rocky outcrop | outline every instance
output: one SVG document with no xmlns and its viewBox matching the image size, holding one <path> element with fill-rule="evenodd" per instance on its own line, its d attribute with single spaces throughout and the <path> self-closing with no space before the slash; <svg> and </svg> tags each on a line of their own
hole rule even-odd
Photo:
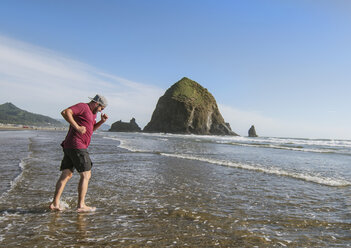
<svg viewBox="0 0 351 248">
<path fill-rule="evenodd" d="M 158 101 L 150 122 L 145 127 L 143 131 L 148 132 L 182 133 L 193 134 L 233 135 L 238 135 L 231 130 L 230 126 L 226 124 L 218 108 L 215 98 L 204 88 L 196 82 L 185 77 L 170 87 Z"/>
<path fill-rule="evenodd" d="M 258 134 L 257 136 L 256 131 L 254 125 L 252 125 L 248 132 L 249 137 L 258 137 Z"/>
<path fill-rule="evenodd" d="M 132 118 L 129 123 L 125 122 L 122 122 L 121 120 L 114 123 L 112 125 L 109 131 L 116 132 L 140 132 L 141 130 L 141 129 L 138 125 L 135 120 L 135 118 Z"/>
</svg>

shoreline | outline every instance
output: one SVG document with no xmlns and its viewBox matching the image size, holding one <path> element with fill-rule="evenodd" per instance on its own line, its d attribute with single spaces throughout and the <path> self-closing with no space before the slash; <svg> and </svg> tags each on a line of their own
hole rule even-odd
<svg viewBox="0 0 351 248">
<path fill-rule="evenodd" d="M 35 130 L 54 131 L 65 131 L 69 128 L 65 127 L 58 127 L 34 126 L 19 124 L 4 124 L 0 123 L 0 131 L 11 131 L 30 130 Z"/>
</svg>

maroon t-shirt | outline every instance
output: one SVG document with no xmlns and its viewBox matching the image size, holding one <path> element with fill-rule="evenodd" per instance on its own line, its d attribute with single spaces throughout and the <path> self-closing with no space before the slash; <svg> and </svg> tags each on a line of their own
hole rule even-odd
<svg viewBox="0 0 351 248">
<path fill-rule="evenodd" d="M 61 144 L 63 148 L 86 149 L 87 149 L 90 143 L 92 134 L 93 134 L 93 129 L 96 122 L 96 114 L 93 114 L 88 104 L 86 103 L 79 103 L 75 105 L 68 108 L 73 111 L 73 117 L 79 126 L 86 126 L 86 133 L 82 134 L 77 131 L 70 125 L 69 130 L 65 139 Z"/>
</svg>

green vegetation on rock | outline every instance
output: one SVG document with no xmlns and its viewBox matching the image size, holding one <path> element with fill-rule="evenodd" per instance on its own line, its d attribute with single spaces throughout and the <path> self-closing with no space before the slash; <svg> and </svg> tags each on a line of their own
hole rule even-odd
<svg viewBox="0 0 351 248">
<path fill-rule="evenodd" d="M 171 94 L 171 97 L 176 100 L 182 102 L 186 103 L 190 103 L 196 106 L 199 106 L 204 104 L 205 103 L 211 102 L 215 101 L 214 97 L 209 93 L 207 89 L 203 88 L 201 85 L 194 81 L 188 78 L 184 77 L 179 81 L 172 86 L 165 94 L 166 95 Z"/>
</svg>

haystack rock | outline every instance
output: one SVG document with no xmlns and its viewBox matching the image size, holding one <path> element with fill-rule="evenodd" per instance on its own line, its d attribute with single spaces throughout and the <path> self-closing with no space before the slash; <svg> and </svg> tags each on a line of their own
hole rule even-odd
<svg viewBox="0 0 351 248">
<path fill-rule="evenodd" d="M 230 126 L 226 124 L 218 108 L 215 98 L 208 92 L 209 91 L 196 82 L 185 77 L 184 77 L 168 89 L 163 96 L 159 98 L 158 102 L 154 111 L 150 122 L 145 127 L 143 131 L 148 132 L 180 133 L 191 134 L 218 135 L 238 135 L 231 130 Z"/>
<path fill-rule="evenodd" d="M 125 122 L 122 122 L 121 120 L 114 123 L 112 125 L 109 131 L 118 132 L 140 132 L 141 130 L 141 129 L 138 125 L 135 120 L 135 118 L 132 118 L 129 123 Z"/>
<path fill-rule="evenodd" d="M 249 137 L 258 137 L 258 134 L 257 136 L 256 131 L 254 125 L 252 125 L 248 132 Z"/>
</svg>

